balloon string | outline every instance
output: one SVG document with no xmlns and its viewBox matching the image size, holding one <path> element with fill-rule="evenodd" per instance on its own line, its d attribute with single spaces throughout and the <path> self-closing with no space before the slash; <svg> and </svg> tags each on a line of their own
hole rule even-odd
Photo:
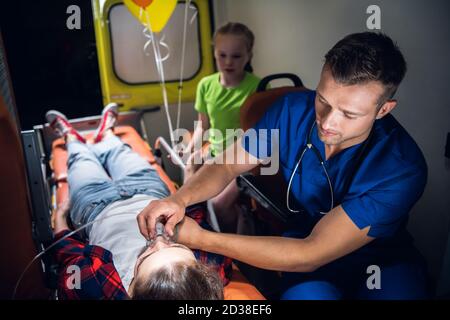
<svg viewBox="0 0 450 320">
<path fill-rule="evenodd" d="M 183 85 L 184 70 L 185 60 L 186 45 L 187 31 L 187 26 L 188 12 L 191 5 L 191 0 L 187 0 L 185 4 L 184 20 L 183 31 L 182 47 L 181 62 L 179 82 L 178 91 L 178 102 L 177 117 L 176 126 L 177 130 L 180 126 L 181 106 L 182 95 Z"/>
<path fill-rule="evenodd" d="M 194 11 L 193 17 L 192 15 L 190 22 L 190 25 L 192 25 L 196 18 L 198 14 L 198 10 L 197 9 L 194 5 L 190 4 L 191 0 L 189 0 L 189 8 Z"/>
<path fill-rule="evenodd" d="M 165 35 L 164 33 L 159 42 L 160 46 L 161 46 L 167 49 L 167 53 L 165 57 L 163 58 L 161 58 L 161 62 L 163 62 L 169 59 L 170 55 L 170 48 L 166 42 L 164 41 L 165 39 Z"/>
<path fill-rule="evenodd" d="M 151 35 L 149 33 L 148 28 L 144 28 L 143 32 L 144 36 L 144 37 L 148 38 L 148 42 L 147 40 L 145 44 L 143 49 L 146 56 L 149 56 L 148 49 L 149 45 L 151 44 L 153 40 Z M 164 57 L 160 59 L 163 62 L 170 58 L 170 48 L 166 42 L 165 41 L 165 34 L 163 34 L 163 35 L 159 41 L 159 44 L 163 47 L 167 49 L 167 53 Z"/>
<path fill-rule="evenodd" d="M 160 77 L 160 81 L 162 89 L 164 106 L 168 123 L 170 137 L 172 149 L 174 146 L 174 142 L 175 142 L 172 124 L 172 120 L 170 115 L 168 103 L 167 91 L 165 83 L 164 70 L 161 55 L 159 43 L 155 41 L 155 37 L 151 27 L 150 18 L 148 12 L 145 12 L 147 24 L 148 31 L 150 32 L 151 40 L 152 38 L 151 45 L 152 43 L 158 73 Z"/>
<path fill-rule="evenodd" d="M 198 13 L 198 11 L 194 5 L 192 5 L 191 0 L 187 0 L 185 5 L 184 20 L 183 34 L 182 47 L 181 64 L 180 71 L 180 79 L 178 89 L 178 104 L 177 117 L 176 126 L 177 130 L 180 126 L 181 104 L 183 87 L 184 73 L 185 60 L 186 50 L 187 28 L 188 13 L 189 9 L 194 10 L 194 13 L 190 20 L 189 25 L 192 25 L 196 18 Z"/>
</svg>

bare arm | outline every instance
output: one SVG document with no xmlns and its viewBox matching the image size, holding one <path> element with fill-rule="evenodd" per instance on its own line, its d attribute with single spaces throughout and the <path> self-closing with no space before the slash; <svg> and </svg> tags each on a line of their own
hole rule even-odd
<svg viewBox="0 0 450 320">
<path fill-rule="evenodd" d="M 240 139 L 235 143 L 222 154 L 217 155 L 213 160 L 205 163 L 200 170 L 195 173 L 175 194 L 165 199 L 152 201 L 137 217 L 140 231 L 146 238 L 151 238 L 155 233 L 155 229 L 156 221 L 162 218 L 166 220 L 165 227 L 169 235 L 172 236 L 175 225 L 183 219 L 185 208 L 190 205 L 209 199 L 221 192 L 236 176 L 257 166 L 259 163 L 258 159 L 249 154 L 241 145 Z M 223 164 L 213 163 L 222 157 L 223 155 Z"/>
<path fill-rule="evenodd" d="M 202 143 L 203 133 L 210 128 L 210 125 L 208 115 L 204 113 L 198 113 L 198 117 L 199 118 L 196 120 L 200 122 L 194 130 L 194 132 L 191 140 L 190 140 L 188 145 L 186 149 L 187 152 L 191 152 L 193 151 L 195 146 L 200 145 L 200 147 Z"/>
<path fill-rule="evenodd" d="M 367 235 L 370 226 L 360 230 L 347 215 L 341 206 L 334 209 L 320 220 L 308 237 L 304 239 L 297 239 L 278 237 L 263 237 L 216 233 L 201 229 L 193 220 L 187 220 L 180 228 L 177 241 L 185 244 L 190 247 L 221 254 L 257 267 L 272 270 L 292 272 L 310 272 L 328 263 L 348 254 L 375 239 Z"/>
<path fill-rule="evenodd" d="M 254 157 L 243 149 L 240 140 L 235 143 L 222 154 L 220 154 L 215 158 L 206 162 L 192 178 L 185 184 L 179 190 L 173 197 L 178 199 L 185 207 L 199 202 L 207 200 L 218 194 L 235 178 L 242 173 L 246 172 L 255 167 L 260 163 L 258 159 Z M 223 154 L 223 164 L 215 163 Z"/>
</svg>

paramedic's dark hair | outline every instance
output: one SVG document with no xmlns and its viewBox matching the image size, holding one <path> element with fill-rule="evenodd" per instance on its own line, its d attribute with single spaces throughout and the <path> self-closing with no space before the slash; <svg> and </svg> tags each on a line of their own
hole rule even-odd
<svg viewBox="0 0 450 320">
<path fill-rule="evenodd" d="M 393 42 L 391 38 L 384 34 L 372 32 L 362 32 L 348 35 L 337 43 L 325 56 L 325 66 L 329 67 L 336 82 L 347 85 L 363 84 L 369 81 L 380 81 L 385 87 L 385 91 L 379 100 L 380 104 L 392 98 L 405 75 L 407 69 L 406 62 L 397 44 Z"/>
<path fill-rule="evenodd" d="M 246 44 L 247 49 L 250 54 L 252 53 L 255 40 L 255 37 L 252 31 L 245 25 L 241 23 L 229 22 L 216 30 L 213 37 L 213 42 L 215 46 L 216 40 L 218 35 L 225 35 L 229 34 L 233 35 L 242 36 L 245 38 Z M 244 69 L 252 74 L 253 68 L 251 65 L 251 59 L 246 65 Z"/>
<path fill-rule="evenodd" d="M 190 264 L 180 262 L 160 269 L 150 274 L 149 278 L 145 280 L 137 279 L 133 290 L 132 297 L 133 300 L 223 300 L 223 284 L 218 274 L 212 267 L 198 261 Z"/>
</svg>

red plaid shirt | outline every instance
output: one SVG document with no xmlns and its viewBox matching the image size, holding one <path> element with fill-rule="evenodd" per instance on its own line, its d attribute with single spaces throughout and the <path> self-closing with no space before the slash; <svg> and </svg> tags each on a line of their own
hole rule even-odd
<svg viewBox="0 0 450 320">
<path fill-rule="evenodd" d="M 53 248 L 55 257 L 60 269 L 60 274 L 58 282 L 58 292 L 59 298 L 64 300 L 71 299 L 96 299 L 121 300 L 129 298 L 116 269 L 112 257 L 112 253 L 101 247 L 87 244 L 78 235 L 72 235 L 59 243 Z M 216 266 L 218 272 L 225 286 L 229 281 L 232 268 L 232 259 L 223 256 L 198 250 L 193 250 L 197 259 L 203 262 Z M 205 229 L 212 230 L 205 218 L 206 210 L 205 204 L 200 204 L 189 207 L 186 211 L 186 214 L 195 220 Z M 54 241 L 58 240 L 70 232 L 69 230 L 65 230 L 58 233 L 55 237 Z M 73 266 L 79 267 L 80 283 L 75 282 L 75 275 L 78 273 L 74 271 Z"/>
</svg>

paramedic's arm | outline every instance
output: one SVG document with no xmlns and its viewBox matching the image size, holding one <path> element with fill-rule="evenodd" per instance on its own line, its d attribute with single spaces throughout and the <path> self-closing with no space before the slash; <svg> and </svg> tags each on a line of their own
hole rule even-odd
<svg viewBox="0 0 450 320">
<path fill-rule="evenodd" d="M 370 227 L 359 229 L 347 215 L 342 207 L 338 206 L 320 220 L 306 239 L 299 239 L 276 237 L 246 236 L 240 235 L 216 233 L 201 229 L 195 222 L 186 217 L 179 228 L 178 232 L 177 241 L 190 247 L 223 255 L 263 269 L 291 272 L 311 272 L 328 263 L 348 254 L 365 245 L 374 239 L 367 235 Z"/>
<path fill-rule="evenodd" d="M 148 240 L 154 236 L 156 221 L 161 217 L 166 220 L 166 231 L 172 237 L 174 226 L 183 219 L 186 207 L 193 204 L 210 199 L 221 192 L 232 180 L 240 174 L 256 167 L 259 163 L 257 158 L 251 155 L 243 148 L 240 139 L 224 152 L 224 164 L 215 164 L 211 162 L 207 162 L 173 195 L 164 199 L 152 201 L 137 217 L 140 231 Z M 239 163 L 243 163 L 238 165 L 235 159 L 243 159 Z"/>
</svg>

